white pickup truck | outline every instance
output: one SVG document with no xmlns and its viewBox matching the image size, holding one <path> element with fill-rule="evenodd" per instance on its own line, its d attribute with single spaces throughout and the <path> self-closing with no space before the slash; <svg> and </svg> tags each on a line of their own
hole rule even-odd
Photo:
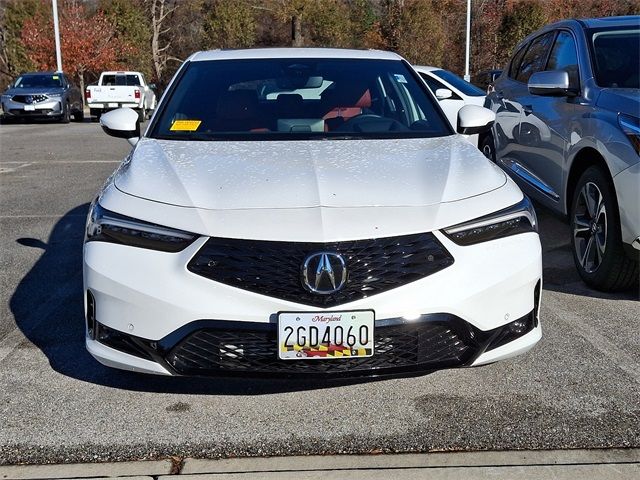
<svg viewBox="0 0 640 480">
<path fill-rule="evenodd" d="M 141 122 L 156 108 L 156 96 L 151 85 L 147 84 L 142 73 L 131 71 L 107 71 L 101 73 L 98 83 L 87 87 L 85 93 L 86 101 L 91 115 L 99 119 L 102 113 L 121 107 L 128 107 L 137 111 Z"/>
</svg>

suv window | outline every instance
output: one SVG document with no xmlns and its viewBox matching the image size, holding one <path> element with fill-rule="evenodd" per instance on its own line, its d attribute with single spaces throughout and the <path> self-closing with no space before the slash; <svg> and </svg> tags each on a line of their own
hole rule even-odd
<svg viewBox="0 0 640 480">
<path fill-rule="evenodd" d="M 579 73 L 577 56 L 575 42 L 571 34 L 566 31 L 560 31 L 557 36 L 547 64 L 547 70 L 563 70 L 569 73 L 570 88 L 579 89 Z"/>
<path fill-rule="evenodd" d="M 636 27 L 630 28 L 611 28 L 587 31 L 591 37 L 592 47 L 592 55 L 594 59 L 596 83 L 601 87 L 616 88 L 640 88 L 640 72 L 638 59 L 640 54 L 640 31 Z"/>
<path fill-rule="evenodd" d="M 525 84 L 533 73 L 543 70 L 547 57 L 555 32 L 550 32 L 539 37 L 532 42 L 523 59 L 519 68 L 516 80 Z"/>
<path fill-rule="evenodd" d="M 508 75 L 510 78 L 515 79 L 523 56 L 527 49 L 528 43 L 518 50 L 513 57 L 509 69 Z"/>
</svg>

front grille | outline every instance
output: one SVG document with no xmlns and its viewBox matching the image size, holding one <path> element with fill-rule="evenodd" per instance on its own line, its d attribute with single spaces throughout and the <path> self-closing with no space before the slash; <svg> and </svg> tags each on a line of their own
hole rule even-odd
<svg viewBox="0 0 640 480">
<path fill-rule="evenodd" d="M 25 103 L 27 104 L 43 102 L 49 98 L 48 96 L 40 94 L 33 95 L 15 95 L 10 99 L 16 102 Z"/>
<path fill-rule="evenodd" d="M 169 351 L 164 359 L 177 373 L 185 375 L 210 375 L 230 373 L 263 374 L 297 374 L 312 373 L 356 374 L 360 373 L 373 374 L 377 371 L 412 370 L 458 366 L 467 362 L 474 357 L 478 350 L 473 331 L 457 322 L 426 322 L 418 324 L 401 324 L 376 328 L 375 337 L 374 356 L 364 358 L 345 358 L 330 360 L 279 360 L 277 353 L 277 332 L 274 324 L 264 325 L 270 328 L 241 330 L 205 328 L 190 334 Z"/>
<path fill-rule="evenodd" d="M 43 102 L 49 98 L 48 96 L 43 94 L 24 95 L 14 95 L 12 98 L 13 101 L 21 103 L 28 104 Z"/>
<path fill-rule="evenodd" d="M 257 293 L 298 303 L 326 308 L 350 302 L 377 294 L 426 277 L 453 264 L 454 259 L 431 232 L 402 236 L 329 243 L 261 241 L 215 238 L 210 238 L 188 265 L 188 269 L 192 272 L 218 282 Z M 314 294 L 303 287 L 301 271 L 305 259 L 309 254 L 325 251 L 340 253 L 345 260 L 348 275 L 346 284 L 340 291 L 327 295 Z"/>
</svg>

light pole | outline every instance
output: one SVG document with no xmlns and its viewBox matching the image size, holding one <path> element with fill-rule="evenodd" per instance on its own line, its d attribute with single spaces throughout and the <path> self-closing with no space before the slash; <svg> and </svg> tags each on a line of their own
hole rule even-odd
<svg viewBox="0 0 640 480">
<path fill-rule="evenodd" d="M 471 0 L 467 0 L 467 7 L 466 30 L 466 50 L 465 67 L 465 71 L 464 80 L 470 81 L 470 74 L 469 70 L 470 64 L 470 36 L 471 14 Z"/>
<path fill-rule="evenodd" d="M 54 27 L 55 41 L 56 52 L 57 70 L 58 72 L 62 72 L 62 61 L 60 45 L 60 38 L 59 25 L 57 4 L 57 0 L 52 0 L 53 16 Z"/>
</svg>

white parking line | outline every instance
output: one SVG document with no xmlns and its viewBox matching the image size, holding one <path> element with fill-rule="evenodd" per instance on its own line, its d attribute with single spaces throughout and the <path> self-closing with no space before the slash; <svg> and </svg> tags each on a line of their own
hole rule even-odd
<svg viewBox="0 0 640 480">
<path fill-rule="evenodd" d="M 49 215 L 0 215 L 0 219 L 5 219 L 36 218 L 41 218 L 45 219 L 50 218 L 75 217 L 79 217 L 86 218 L 86 214 L 53 214 Z"/>
<path fill-rule="evenodd" d="M 123 160 L 76 160 L 78 161 L 70 160 L 53 160 L 51 161 L 33 161 L 23 165 L 25 166 L 29 165 L 48 164 L 84 164 L 107 163 L 121 163 Z M 15 161 L 2 161 L 0 164 L 4 165 L 7 164 L 22 164 L 25 162 Z"/>
<path fill-rule="evenodd" d="M 30 163 L 18 162 L 1 162 L 4 164 L 9 164 L 7 163 L 15 164 L 19 165 L 13 168 L 5 167 L 0 167 L 0 174 L 13 172 L 21 168 L 27 167 L 28 166 L 32 164 Z"/>
</svg>

